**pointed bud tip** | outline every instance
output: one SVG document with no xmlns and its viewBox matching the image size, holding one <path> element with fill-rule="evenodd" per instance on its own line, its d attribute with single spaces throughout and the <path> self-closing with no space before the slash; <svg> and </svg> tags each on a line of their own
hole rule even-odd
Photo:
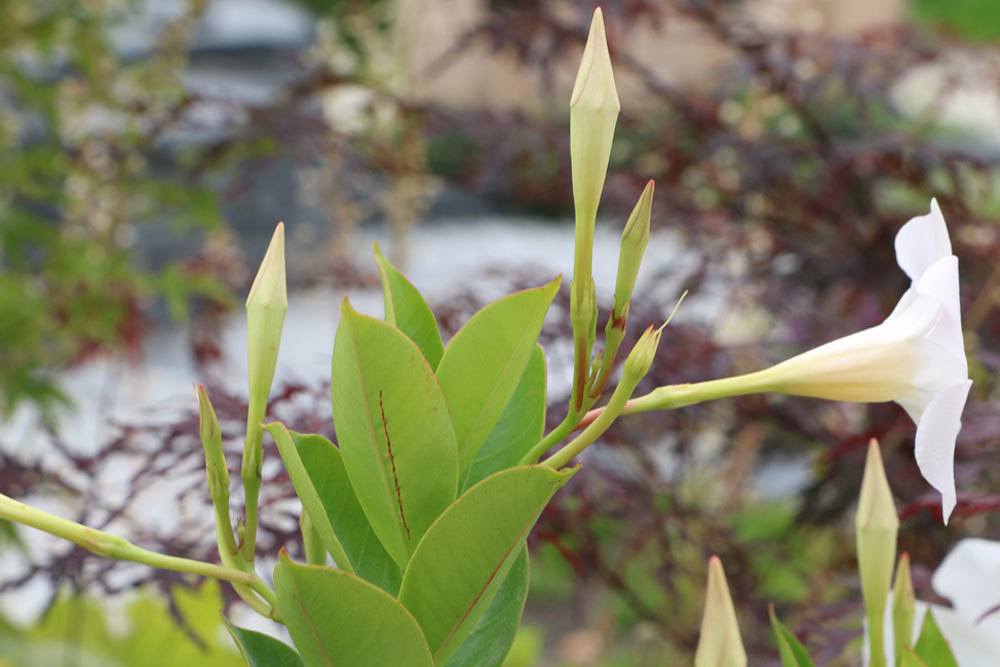
<svg viewBox="0 0 1000 667">
<path fill-rule="evenodd" d="M 702 620 L 701 633 L 695 657 L 695 667 L 703 667 L 722 665 L 747 665 L 746 656 L 733 603 L 721 559 L 714 555 L 709 559 L 704 612 Z"/>
<path fill-rule="evenodd" d="M 614 80 L 602 11 L 598 7 L 594 12 L 589 32 L 571 97 L 570 108 L 581 105 L 596 109 L 607 109 L 616 115 L 621 108 Z"/>
<path fill-rule="evenodd" d="M 859 499 L 858 511 L 856 519 L 856 528 L 885 529 L 898 529 L 899 521 L 892 494 L 886 475 L 877 439 L 872 438 L 869 443 Z"/>
<path fill-rule="evenodd" d="M 249 292 L 246 303 L 248 307 L 255 305 L 266 306 L 272 305 L 287 306 L 287 294 L 285 260 L 284 223 L 280 221 L 276 227 Z"/>
</svg>

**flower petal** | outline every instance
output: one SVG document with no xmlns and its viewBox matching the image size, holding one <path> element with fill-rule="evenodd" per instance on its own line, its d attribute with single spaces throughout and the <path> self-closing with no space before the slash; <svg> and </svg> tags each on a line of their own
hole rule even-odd
<svg viewBox="0 0 1000 667">
<path fill-rule="evenodd" d="M 1000 542 L 976 538 L 967 538 L 958 543 L 943 561 L 933 575 L 932 586 L 937 593 L 950 601 L 957 612 L 964 617 L 971 620 L 994 636 L 1000 638 L 1000 613 L 988 614 L 1000 604 Z"/>
<path fill-rule="evenodd" d="M 939 303 L 944 312 L 944 317 L 939 318 L 927 337 L 936 342 L 960 357 L 967 373 L 967 365 L 961 323 L 959 289 L 958 258 L 952 255 L 939 260 L 929 267 L 914 284 L 913 288 L 916 292 L 930 297 Z"/>
<path fill-rule="evenodd" d="M 954 453 L 956 439 L 961 427 L 961 417 L 972 381 L 967 380 L 945 388 L 938 392 L 929 403 L 921 416 L 917 427 L 915 447 L 915 457 L 922 475 L 942 496 L 942 515 L 946 525 L 956 503 L 956 494 L 954 476 Z"/>
<path fill-rule="evenodd" d="M 938 260 L 953 253 L 945 221 L 936 200 L 932 198 L 930 212 L 926 215 L 912 218 L 898 232 L 895 239 L 895 246 L 897 261 L 901 269 L 914 281 L 918 280 L 922 273 Z"/>
</svg>

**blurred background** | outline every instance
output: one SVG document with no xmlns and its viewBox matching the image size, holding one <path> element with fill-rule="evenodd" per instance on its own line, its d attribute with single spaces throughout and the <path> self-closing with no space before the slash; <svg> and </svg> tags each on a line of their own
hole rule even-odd
<svg viewBox="0 0 1000 667">
<path fill-rule="evenodd" d="M 196 422 L 195 382 L 207 383 L 226 431 L 232 469 L 238 468 L 246 379 L 242 300 L 275 222 L 287 222 L 291 296 L 271 411 L 294 429 L 332 434 L 327 380 L 339 298 L 346 291 L 359 309 L 378 315 L 382 302 L 370 245 L 377 239 L 427 296 L 449 335 L 480 305 L 506 291 L 572 272 L 572 219 L 567 101 L 595 2 L 492 0 L 7 0 L 0 13 L 0 491 L 162 551 L 214 561 L 215 548 Z M 903 519 L 899 547 L 912 555 L 918 598 L 937 600 L 928 576 L 962 536 L 1000 537 L 1000 4 L 992 0 L 609 0 L 603 4 L 622 107 L 594 252 L 601 313 L 610 305 L 620 229 L 647 179 L 657 180 L 651 245 L 632 309 L 631 335 L 662 319 L 685 288 L 691 295 L 664 337 L 659 360 L 641 389 L 751 370 L 882 320 L 908 285 L 893 256 L 893 234 L 938 197 L 962 268 L 962 298 L 973 388 L 957 450 L 958 508 L 948 527 L 941 526 L 938 498 L 920 477 L 912 457 L 914 427 L 901 409 L 760 396 L 625 419 L 587 453 L 585 468 L 549 507 L 531 538 L 533 591 L 508 667 L 636 667 L 690 664 L 701 613 L 706 559 L 714 552 L 725 561 L 752 665 L 779 664 L 766 627 L 769 602 L 826 665 L 857 665 L 861 610 L 853 557 L 852 518 L 867 439 L 878 436 Z M 0 666 L 240 665 L 217 620 L 220 607 L 246 624 L 251 617 L 219 587 L 99 559 L 26 530 L 0 529 Z M 290 485 L 274 449 L 267 449 L 261 543 L 264 566 L 282 547 L 301 552 Z M 563 417 L 571 357 L 567 286 L 542 334 L 549 359 L 550 425 Z"/>
</svg>

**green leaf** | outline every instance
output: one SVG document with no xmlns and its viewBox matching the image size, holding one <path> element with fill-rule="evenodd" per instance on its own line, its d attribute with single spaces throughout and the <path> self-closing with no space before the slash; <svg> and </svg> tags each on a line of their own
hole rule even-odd
<svg viewBox="0 0 1000 667">
<path fill-rule="evenodd" d="M 444 512 L 430 528 L 415 551 L 404 575 L 399 597 L 421 626 L 438 663 L 444 663 L 471 633 L 491 602 L 517 556 L 521 546 L 542 510 L 552 496 L 575 473 L 576 469 L 560 472 L 545 465 L 517 467 L 494 474 L 471 488 Z"/>
<path fill-rule="evenodd" d="M 806 649 L 792 632 L 777 618 L 772 604 L 769 608 L 770 621 L 779 653 L 782 667 L 814 667 L 814 663 Z"/>
<path fill-rule="evenodd" d="M 324 547 L 334 559 L 338 566 L 354 573 L 392 594 L 397 593 L 401 578 L 400 570 L 375 535 L 350 483 L 339 448 L 322 435 L 291 433 L 279 422 L 266 426 L 276 443 L 297 494 Z"/>
<path fill-rule="evenodd" d="M 333 415 L 343 461 L 352 486 L 372 528 L 396 563 L 403 568 L 429 525 L 456 497 L 458 471 L 456 442 L 444 396 L 432 370 L 415 343 L 393 326 L 355 312 L 345 299 L 334 349 L 332 376 Z"/>
<path fill-rule="evenodd" d="M 925 615 L 920 634 L 914 649 L 915 654 L 926 663 L 935 667 L 958 667 L 958 663 L 953 654 L 949 644 L 943 635 L 934 617 L 932 609 L 928 609 Z"/>
<path fill-rule="evenodd" d="M 349 666 L 354 667 L 384 667 L 390 665 L 405 665 L 409 667 L 433 667 L 434 663 L 426 642 L 414 618 L 398 601 L 380 589 L 349 573 L 325 567 L 294 563 L 283 554 L 274 570 L 278 611 L 307 667 Z"/>
<path fill-rule="evenodd" d="M 541 346 L 537 345 L 511 399 L 468 470 L 463 483 L 464 489 L 496 472 L 517 465 L 525 454 L 543 437 L 546 406 L 546 382 L 547 378 L 545 354 Z"/>
<path fill-rule="evenodd" d="M 446 663 L 446 667 L 496 667 L 502 664 L 512 645 L 520 623 L 529 587 L 529 574 L 528 553 L 526 548 L 522 548 L 510 571 L 486 611 L 480 618 L 473 631 Z"/>
<path fill-rule="evenodd" d="M 268 635 L 258 632 L 240 628 L 226 621 L 226 626 L 247 663 L 248 667 L 303 667 L 303 661 L 294 650 L 282 642 Z"/>
<path fill-rule="evenodd" d="M 898 665 L 901 667 L 928 667 L 928 664 L 924 662 L 921 658 L 916 655 L 912 649 L 908 647 L 904 647 L 900 656 Z"/>
<path fill-rule="evenodd" d="M 475 314 L 449 342 L 437 370 L 451 416 L 458 444 L 460 472 L 467 470 L 497 423 L 504 409 L 512 398 L 532 354 L 547 311 L 559 285 L 558 278 L 544 286 L 515 293 L 489 304 Z"/>
<path fill-rule="evenodd" d="M 382 281 L 384 296 L 386 321 L 394 325 L 414 341 L 432 367 L 436 367 L 443 355 L 443 344 L 434 314 L 422 296 L 409 280 L 384 257 L 376 243 L 374 247 L 375 257 Z"/>
</svg>

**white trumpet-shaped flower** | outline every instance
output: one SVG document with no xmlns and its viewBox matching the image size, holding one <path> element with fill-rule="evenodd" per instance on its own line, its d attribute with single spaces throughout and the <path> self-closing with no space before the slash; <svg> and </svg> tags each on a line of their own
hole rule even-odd
<svg viewBox="0 0 1000 667">
<path fill-rule="evenodd" d="M 942 513 L 946 523 L 956 503 L 953 463 L 955 445 L 967 396 L 971 386 L 962 333 L 959 297 L 958 261 L 952 251 L 945 221 L 936 201 L 932 200 L 930 214 L 913 218 L 899 230 L 895 240 L 897 262 L 913 283 L 883 323 L 813 349 L 763 371 L 760 376 L 769 389 L 791 394 L 857 402 L 897 401 L 917 424 L 915 456 L 923 477 L 942 494 Z"/>
</svg>

